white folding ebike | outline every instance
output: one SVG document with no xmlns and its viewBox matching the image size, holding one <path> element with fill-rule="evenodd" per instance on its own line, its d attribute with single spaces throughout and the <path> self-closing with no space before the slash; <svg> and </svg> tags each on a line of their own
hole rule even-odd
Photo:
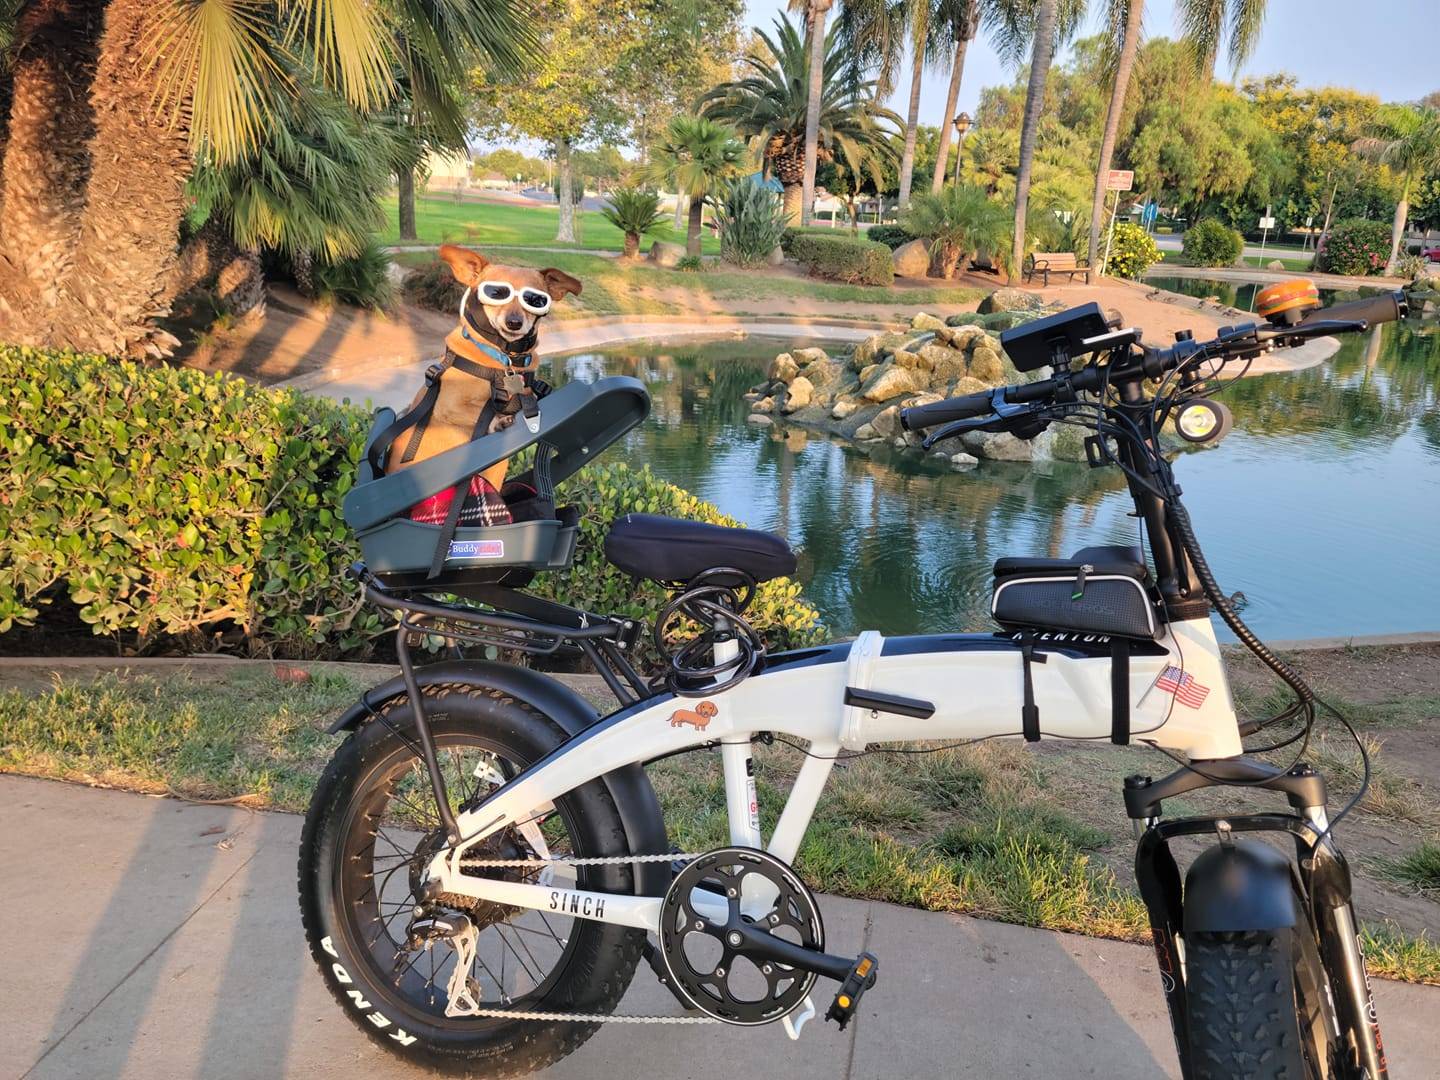
<svg viewBox="0 0 1440 1080">
<path fill-rule="evenodd" d="M 1306 685 L 1247 629 L 1210 574 L 1159 442 L 1163 423 L 1193 442 L 1224 436 L 1223 369 L 1272 349 L 1401 317 L 1404 296 L 1390 293 L 1318 311 L 1312 290 L 1307 300 L 1261 302 L 1270 322 L 1228 328 L 1213 340 L 1153 349 L 1091 304 L 1007 331 L 1001 341 L 1019 370 L 1051 377 L 905 410 L 903 424 L 934 442 L 973 429 L 1032 435 L 1051 422 L 1086 424 L 1090 464 L 1121 467 L 1148 537 L 1152 568 L 1136 547 L 1088 547 L 1069 560 L 1001 559 L 992 608 L 1001 632 L 887 638 L 869 631 L 848 642 L 769 655 L 743 615 L 757 583 L 794 570 L 789 547 L 770 534 L 636 515 L 613 525 L 606 556 L 633 575 L 672 584 L 676 593 L 652 631 L 669 669 L 648 681 L 628 661 L 641 630 L 633 621 L 576 611 L 500 583 L 475 585 L 460 603 L 393 587 L 357 564 L 367 599 L 398 614 L 401 676 L 371 691 L 331 728 L 350 733 L 324 772 L 306 821 L 299 863 L 302 914 L 313 954 L 336 998 L 369 1035 L 397 1053 L 441 1068 L 497 1076 L 532 1072 L 572 1052 L 605 1021 L 758 1024 L 780 1021 L 798 1038 L 820 977 L 837 982 L 826 1016 L 844 1026 L 877 980 L 878 958 L 830 953 L 816 899 L 791 865 L 836 759 L 877 744 L 1018 737 L 1151 743 L 1185 762 L 1168 776 L 1127 778 L 1123 802 L 1140 831 L 1135 874 L 1146 907 L 1184 1077 L 1386 1077 L 1386 1064 L 1351 905 L 1348 869 L 1335 843 L 1323 779 L 1299 758 L 1287 769 L 1247 756 L 1241 739 L 1275 721 L 1307 734 L 1318 704 Z M 677 753 L 717 747 L 722 759 L 731 846 L 707 852 L 673 852 L 645 764 Z M 533 652 L 579 651 L 605 679 L 622 706 L 604 718 L 574 692 L 529 668 L 457 658 L 415 668 L 409 642 L 421 633 Z M 1295 703 L 1269 722 L 1238 722 L 1211 622 L 1212 609 L 1295 693 Z M 763 836 L 751 763 L 751 744 L 776 734 L 804 742 L 807 754 L 772 833 Z M 1162 820 L 1163 800 L 1221 784 L 1267 789 L 1286 795 L 1290 811 Z M 670 1017 L 619 1016 L 614 1011 L 643 958 L 683 1009 Z M 1182 876 L 1168 842 L 1184 834 L 1215 839 Z M 1246 832 L 1289 833 L 1295 853 L 1242 836 Z M 677 648 L 673 631 L 681 624 L 700 631 Z"/>
</svg>

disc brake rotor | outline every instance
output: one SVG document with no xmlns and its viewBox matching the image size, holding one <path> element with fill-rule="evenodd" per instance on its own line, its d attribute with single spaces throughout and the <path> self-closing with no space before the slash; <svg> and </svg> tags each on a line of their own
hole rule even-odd
<svg viewBox="0 0 1440 1080">
<path fill-rule="evenodd" d="M 813 895 L 788 864 L 764 852 L 746 848 L 725 848 L 710 852 L 691 862 L 675 877 L 663 901 L 659 939 L 663 960 L 677 988 L 696 1009 L 724 1022 L 740 1025 L 759 1025 L 781 1019 L 804 1001 L 817 975 L 775 961 L 749 958 L 734 947 L 740 935 L 730 933 L 741 923 L 759 927 L 778 938 L 807 949 L 824 950 L 823 923 Z"/>
</svg>

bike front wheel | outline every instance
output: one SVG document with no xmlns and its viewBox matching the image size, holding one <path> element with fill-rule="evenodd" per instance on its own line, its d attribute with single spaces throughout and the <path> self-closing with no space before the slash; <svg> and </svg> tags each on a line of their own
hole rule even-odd
<svg viewBox="0 0 1440 1080">
<path fill-rule="evenodd" d="M 1306 940 L 1307 923 L 1280 930 L 1190 934 L 1185 941 L 1186 992 L 1191 1074 L 1195 1080 L 1330 1080 L 1335 1077 L 1333 1040 L 1334 1016 L 1312 938 Z"/>
<path fill-rule="evenodd" d="M 342 744 L 319 782 L 303 831 L 299 863 L 300 908 L 311 951 L 335 999 L 368 1036 L 399 1056 L 445 1070 L 489 1077 L 519 1076 L 538 1070 L 573 1052 L 598 1029 L 597 1022 L 514 1020 L 457 1015 L 451 998 L 471 1000 L 482 1009 L 593 1014 L 611 1013 L 632 979 L 646 937 L 642 931 L 561 914 L 506 907 L 454 894 L 422 900 L 424 867 L 445 842 L 408 702 L 402 697 L 381 707 L 382 720 L 366 723 Z M 459 684 L 427 689 L 425 703 L 453 811 L 466 810 L 562 743 L 564 734 L 537 710 L 499 692 Z M 628 854 L 622 822 L 603 782 L 596 780 L 535 811 L 527 822 L 489 838 L 474 853 L 480 859 L 587 858 Z M 624 863 L 592 866 L 475 870 L 558 888 L 633 893 L 632 868 Z M 461 951 L 453 938 L 416 932 L 421 923 L 463 915 L 477 930 L 469 973 L 455 974 Z"/>
</svg>

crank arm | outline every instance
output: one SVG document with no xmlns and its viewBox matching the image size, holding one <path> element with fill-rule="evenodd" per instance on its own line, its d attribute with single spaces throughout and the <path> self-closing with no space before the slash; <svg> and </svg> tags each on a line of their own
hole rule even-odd
<svg viewBox="0 0 1440 1080">
<path fill-rule="evenodd" d="M 777 937 L 755 926 L 749 924 L 725 931 L 724 941 L 738 954 L 754 961 L 769 961 L 844 982 L 856 963 L 854 959 L 809 949 Z"/>
</svg>

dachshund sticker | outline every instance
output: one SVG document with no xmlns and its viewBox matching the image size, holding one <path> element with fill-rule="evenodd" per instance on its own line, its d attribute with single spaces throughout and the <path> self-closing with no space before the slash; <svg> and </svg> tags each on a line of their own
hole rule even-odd
<svg viewBox="0 0 1440 1080">
<path fill-rule="evenodd" d="M 705 730 L 712 718 L 716 716 L 718 711 L 717 706 L 712 702 L 707 700 L 699 702 L 694 710 L 684 709 L 678 709 L 670 715 L 670 726 L 675 727 L 688 724 L 701 731 Z"/>
</svg>

